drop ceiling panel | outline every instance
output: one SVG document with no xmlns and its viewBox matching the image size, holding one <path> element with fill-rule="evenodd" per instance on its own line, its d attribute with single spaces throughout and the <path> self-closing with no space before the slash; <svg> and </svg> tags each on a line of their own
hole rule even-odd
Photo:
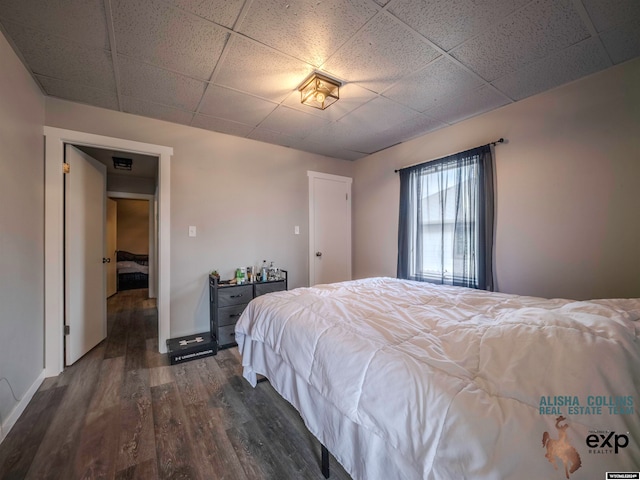
<svg viewBox="0 0 640 480">
<path fill-rule="evenodd" d="M 274 111 L 260 124 L 259 129 L 263 128 L 296 138 L 303 138 L 313 131 L 324 127 L 328 122 L 319 117 L 293 109 L 284 106 L 280 106 Z"/>
<path fill-rule="evenodd" d="M 223 60 L 215 77 L 215 83 L 252 94 L 274 102 L 280 102 L 295 89 L 311 73 L 313 69 L 310 65 L 278 52 L 270 48 L 235 34 L 229 41 L 227 54 Z"/>
<path fill-rule="evenodd" d="M 63 99 L 114 110 L 118 110 L 119 106 L 117 96 L 115 90 L 110 92 L 93 88 L 87 86 L 53 78 L 36 75 L 37 79 L 42 86 L 47 95 Z"/>
<path fill-rule="evenodd" d="M 321 143 L 334 143 L 337 148 L 346 149 L 370 153 L 390 144 L 398 142 L 390 140 L 386 137 L 380 137 L 381 133 L 387 131 L 391 126 L 408 122 L 415 122 L 420 117 L 419 113 L 382 97 L 378 97 L 346 116 L 342 119 L 312 133 L 307 138 L 310 142 Z"/>
<path fill-rule="evenodd" d="M 409 119 L 395 123 L 389 122 L 384 129 L 373 134 L 362 136 L 362 142 L 358 139 L 350 143 L 350 147 L 356 150 L 369 153 L 373 153 L 423 134 L 446 126 L 445 124 L 433 118 L 420 114 L 409 116 Z"/>
<path fill-rule="evenodd" d="M 393 132 L 384 131 L 374 135 L 372 134 L 363 135 L 354 141 L 350 146 L 359 151 L 370 154 L 383 150 L 401 142 L 393 135 Z"/>
<path fill-rule="evenodd" d="M 210 85 L 206 92 L 200 107 L 200 113 L 211 116 L 219 117 L 249 125 L 256 126 L 268 116 L 278 105 L 278 104 L 253 96 L 214 85 Z"/>
<path fill-rule="evenodd" d="M 56 35 L 94 48 L 110 50 L 109 40 L 104 7 L 104 0 L 77 0 L 55 1 L 29 0 L 0 0 L 0 19 L 4 18 L 11 21 L 52 35 Z"/>
<path fill-rule="evenodd" d="M 400 143 L 391 135 L 386 132 L 383 132 L 376 135 L 360 136 L 351 146 L 359 151 L 370 154 L 380 151 Z"/>
<path fill-rule="evenodd" d="M 145 101 L 130 97 L 122 96 L 123 111 L 134 114 L 153 118 L 186 125 L 190 124 L 193 117 L 193 113 L 166 106 Z"/>
<path fill-rule="evenodd" d="M 442 0 L 429 2 L 410 0 L 398 0 L 390 4 L 389 11 L 444 50 L 449 50 L 475 35 L 483 32 L 499 19 L 509 14 L 531 0 L 493 0 L 480 2 L 473 0 Z"/>
<path fill-rule="evenodd" d="M 331 157 L 342 158 L 348 160 L 356 160 L 364 157 L 368 154 L 362 152 L 358 152 L 337 148 L 331 143 L 318 144 L 307 140 L 299 141 L 295 139 L 292 143 L 291 147 L 308 152 Z"/>
<path fill-rule="evenodd" d="M 403 142 L 424 134 L 428 132 L 434 131 L 447 126 L 446 124 L 429 116 L 421 114 L 421 115 L 399 124 L 390 126 L 386 131 L 387 134 L 393 134 L 395 139 L 395 143 L 399 142 Z"/>
<path fill-rule="evenodd" d="M 617 0 L 613 3 L 612 0 L 582 0 L 591 20 L 599 32 L 605 31 L 614 27 L 633 20 L 640 21 L 640 2 L 637 0 Z"/>
<path fill-rule="evenodd" d="M 640 18 L 633 22 L 629 22 L 614 29 L 601 34 L 602 41 L 614 64 L 618 64 L 636 57 L 640 56 Z"/>
<path fill-rule="evenodd" d="M 203 95 L 206 83 L 150 65 L 141 63 L 120 55 L 118 55 L 118 63 L 121 81 L 121 91 L 123 95 L 135 97 L 144 100 L 189 111 L 194 111 Z"/>
<path fill-rule="evenodd" d="M 222 2 L 213 2 L 209 0 L 170 0 L 170 3 L 184 10 L 195 14 L 207 20 L 229 28 L 233 27 L 243 7 L 245 0 L 226 0 Z"/>
<path fill-rule="evenodd" d="M 459 96 L 456 99 L 428 110 L 425 113 L 429 116 L 446 124 L 453 124 L 463 120 L 489 111 L 498 108 L 507 104 L 511 100 L 497 92 L 492 88 L 488 86 L 483 86 L 478 89 Z"/>
<path fill-rule="evenodd" d="M 569 0 L 535 0 L 515 13 L 507 17 L 486 32 L 467 42 L 452 52 L 454 57 L 477 73 L 486 80 L 490 81 L 515 71 L 535 61 L 585 39 L 589 36 L 589 32 Z"/>
<path fill-rule="evenodd" d="M 251 132 L 248 136 L 249 138 L 267 143 L 274 144 L 287 147 L 291 147 L 295 143 L 297 139 L 288 135 L 282 133 L 269 130 L 265 128 L 257 128 Z"/>
<path fill-rule="evenodd" d="M 226 43 L 229 34 L 225 29 L 194 15 L 169 6 L 159 0 L 114 0 L 113 5 L 114 28 L 117 41 L 117 49 L 119 53 L 196 78 L 205 80 L 209 79 Z"/>
<path fill-rule="evenodd" d="M 436 105 L 452 100 L 462 92 L 475 89 L 480 86 L 482 82 L 478 77 L 447 57 L 440 57 L 425 68 L 404 78 L 384 93 L 384 96 L 416 110 L 423 111 Z"/>
<path fill-rule="evenodd" d="M 20 26 L 9 21 L 3 24 L 20 50 L 31 70 L 35 74 L 55 78 L 104 90 L 115 90 L 115 81 L 110 51 L 91 48 L 59 37 L 55 37 L 37 30 Z"/>
<path fill-rule="evenodd" d="M 513 99 L 518 100 L 566 83 L 598 71 L 611 65 L 607 55 L 598 39 L 591 38 L 532 64 L 518 71 L 496 80 L 493 85 Z"/>
<path fill-rule="evenodd" d="M 383 97 L 378 97 L 367 103 L 358 109 L 343 118 L 340 122 L 348 121 L 357 125 L 362 128 L 372 131 L 381 131 L 386 130 L 389 126 L 416 119 L 419 115 L 417 112 L 404 106 Z"/>
<path fill-rule="evenodd" d="M 368 136 L 372 134 L 364 128 L 352 122 L 344 121 L 346 122 L 333 122 L 322 128 L 313 132 L 307 137 L 304 140 L 313 144 L 321 144 L 330 145 L 336 149 L 356 150 L 352 146 L 353 141 L 358 139 L 362 136 Z"/>
<path fill-rule="evenodd" d="M 287 52 L 291 55 L 317 67 L 321 65 L 345 42 L 362 27 L 378 11 L 366 0 L 354 0 L 350 2 L 339 0 L 303 0 L 292 2 L 288 0 L 261 0 L 252 2 L 248 13 L 237 30 L 242 33 L 276 49 Z M 301 18 L 305 19 L 304 23 L 299 22 Z M 326 32 L 333 32 L 330 36 Z"/>
<path fill-rule="evenodd" d="M 255 127 L 214 117 L 203 115 L 196 115 L 193 120 L 192 126 L 227 134 L 242 137 L 246 137 Z"/>
<path fill-rule="evenodd" d="M 437 51 L 430 46 L 416 34 L 394 18 L 382 12 L 363 28 L 348 44 L 344 46 L 323 66 L 324 70 L 340 78 L 346 78 L 364 88 L 380 93 L 404 76 L 414 72 L 428 63 L 439 55 Z"/>
</svg>

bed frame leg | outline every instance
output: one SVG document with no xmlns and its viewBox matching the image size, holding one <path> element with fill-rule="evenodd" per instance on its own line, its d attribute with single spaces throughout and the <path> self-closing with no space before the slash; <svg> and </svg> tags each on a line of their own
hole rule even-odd
<svg viewBox="0 0 640 480">
<path fill-rule="evenodd" d="M 321 444 L 321 469 L 322 473 L 325 478 L 329 478 L 330 474 L 329 467 L 329 453 L 327 449 L 324 445 Z"/>
</svg>

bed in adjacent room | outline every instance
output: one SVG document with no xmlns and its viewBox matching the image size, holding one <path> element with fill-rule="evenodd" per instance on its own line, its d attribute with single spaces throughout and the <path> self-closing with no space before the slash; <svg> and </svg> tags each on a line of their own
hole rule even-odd
<svg viewBox="0 0 640 480">
<path fill-rule="evenodd" d="M 137 254 L 121 250 L 117 250 L 117 290 L 120 291 L 135 289 L 148 288 L 149 276 L 148 255 L 144 254 Z"/>
<path fill-rule="evenodd" d="M 245 378 L 255 386 L 258 374 L 266 376 L 275 389 L 299 411 L 309 429 L 355 479 L 440 479 L 605 478 L 605 472 L 640 471 L 640 320 L 640 299 L 576 301 L 527 297 L 386 278 L 373 278 L 273 293 L 251 301 L 236 326 L 236 338 L 242 357 Z"/>
</svg>

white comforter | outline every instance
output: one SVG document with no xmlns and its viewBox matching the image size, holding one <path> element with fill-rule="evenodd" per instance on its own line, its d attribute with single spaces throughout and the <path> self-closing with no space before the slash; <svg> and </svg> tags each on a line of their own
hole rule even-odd
<svg viewBox="0 0 640 480">
<path fill-rule="evenodd" d="M 256 381 L 251 365 L 251 344 L 263 342 L 346 417 L 370 435 L 379 437 L 408 464 L 416 479 L 513 479 L 566 478 L 562 460 L 553 455 L 558 471 L 545 457 L 546 449 L 542 446 L 544 431 L 554 440 L 565 434 L 564 454 L 568 466 L 572 464 L 566 451 L 572 446 L 580 456 L 580 466 L 570 475 L 572 479 L 604 478 L 606 471 L 640 471 L 640 321 L 640 299 L 588 301 L 548 300 L 382 278 L 375 278 L 280 292 L 256 298 L 248 306 L 236 326 L 236 337 L 244 358 L 246 378 Z M 349 472 L 356 478 L 364 478 L 357 466 Z M 590 434 L 592 442 L 597 448 L 586 445 Z M 345 463 L 357 465 L 357 458 Z M 601 410 L 584 408 L 599 405 Z"/>
</svg>

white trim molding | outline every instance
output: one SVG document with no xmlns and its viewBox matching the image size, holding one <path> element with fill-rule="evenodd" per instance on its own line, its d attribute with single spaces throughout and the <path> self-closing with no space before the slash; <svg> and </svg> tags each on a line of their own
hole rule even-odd
<svg viewBox="0 0 640 480">
<path fill-rule="evenodd" d="M 159 352 L 166 353 L 166 342 L 170 334 L 170 161 L 173 154 L 173 148 L 169 147 L 44 126 L 45 142 L 45 377 L 56 376 L 64 369 L 63 351 L 63 330 L 64 326 L 63 297 L 64 274 L 63 269 L 63 175 L 64 145 L 69 144 L 111 149 L 154 156 L 158 157 L 158 283 L 157 299 Z"/>
<path fill-rule="evenodd" d="M 2 443 L 10 431 L 24 411 L 44 380 L 45 376 L 45 372 L 43 369 L 34 382 L 25 393 L 14 408 L 0 426 L 0 444 Z"/>
</svg>

